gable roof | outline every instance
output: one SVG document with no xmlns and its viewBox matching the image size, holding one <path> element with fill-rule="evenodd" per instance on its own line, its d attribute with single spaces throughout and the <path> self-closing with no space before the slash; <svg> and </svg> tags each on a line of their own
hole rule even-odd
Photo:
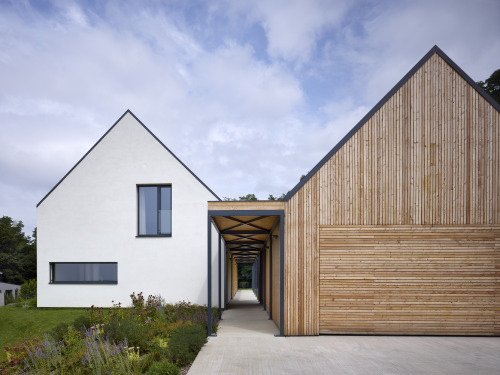
<svg viewBox="0 0 500 375">
<path fill-rule="evenodd" d="M 220 201 L 220 198 L 198 177 L 167 147 L 137 118 L 128 108 L 126 111 L 111 127 L 90 149 L 64 176 L 42 199 L 37 205 L 36 207 L 38 207 L 66 178 L 94 149 L 111 131 L 122 119 L 125 115 L 130 114 L 151 136 L 183 166 L 209 191 Z"/>
<path fill-rule="evenodd" d="M 327 153 L 313 169 L 290 191 L 286 195 L 282 200 L 287 201 L 299 191 L 326 162 L 355 134 L 381 107 L 408 81 L 434 54 L 437 54 L 449 65 L 469 84 L 489 103 L 498 111 L 500 112 L 500 104 L 495 101 L 480 87 L 455 63 L 436 45 L 435 45 L 383 98 L 363 117 L 331 151 Z"/>
</svg>

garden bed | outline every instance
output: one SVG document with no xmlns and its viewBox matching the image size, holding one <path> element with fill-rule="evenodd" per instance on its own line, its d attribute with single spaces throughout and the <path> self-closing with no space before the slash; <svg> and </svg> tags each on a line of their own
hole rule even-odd
<svg viewBox="0 0 500 375">
<path fill-rule="evenodd" d="M 65 373 L 80 374 L 178 374 L 180 368 L 187 372 L 186 366 L 190 365 L 207 339 L 207 307 L 184 302 L 164 304 L 159 296 L 149 296 L 146 300 L 140 292 L 137 296 L 132 293 L 132 307 L 125 308 L 118 304 L 108 309 L 93 307 L 86 309 L 70 323 L 62 322 L 45 335 L 37 335 L 23 342 L 4 347 L 8 358 L 0 366 L 0 374 L 13 374 L 20 373 L 31 374 L 46 373 L 61 374 Z M 214 307 L 212 325 L 216 331 L 218 312 Z"/>
</svg>

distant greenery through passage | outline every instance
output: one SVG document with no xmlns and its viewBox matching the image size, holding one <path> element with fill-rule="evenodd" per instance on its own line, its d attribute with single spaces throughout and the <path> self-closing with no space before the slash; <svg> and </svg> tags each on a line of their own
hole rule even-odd
<svg viewBox="0 0 500 375">
<path fill-rule="evenodd" d="M 252 284 L 252 265 L 250 264 L 238 264 L 238 288 L 241 289 L 251 288 Z"/>
</svg>

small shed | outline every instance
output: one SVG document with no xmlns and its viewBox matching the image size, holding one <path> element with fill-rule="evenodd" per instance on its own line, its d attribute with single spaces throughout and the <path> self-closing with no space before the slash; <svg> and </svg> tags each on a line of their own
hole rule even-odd
<svg viewBox="0 0 500 375">
<path fill-rule="evenodd" d="M 19 295 L 20 291 L 20 285 L 13 284 L 2 282 L 0 282 L 0 306 L 4 306 L 5 304 L 5 297 L 7 296 L 11 296 L 16 299 Z"/>
</svg>

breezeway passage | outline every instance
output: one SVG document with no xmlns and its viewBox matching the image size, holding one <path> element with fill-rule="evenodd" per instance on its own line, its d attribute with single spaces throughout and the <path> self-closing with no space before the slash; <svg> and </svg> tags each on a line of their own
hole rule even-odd
<svg viewBox="0 0 500 375">
<path fill-rule="evenodd" d="M 329 336 L 303 337 L 274 337 L 279 331 L 273 321 L 268 320 L 268 315 L 258 303 L 251 291 L 238 291 L 228 310 L 224 311 L 222 320 L 216 337 L 210 337 L 208 343 L 203 347 L 187 375 L 224 374 L 400 374 L 434 374 L 439 375 L 500 374 L 500 337 L 432 337 L 384 336 Z"/>
</svg>

